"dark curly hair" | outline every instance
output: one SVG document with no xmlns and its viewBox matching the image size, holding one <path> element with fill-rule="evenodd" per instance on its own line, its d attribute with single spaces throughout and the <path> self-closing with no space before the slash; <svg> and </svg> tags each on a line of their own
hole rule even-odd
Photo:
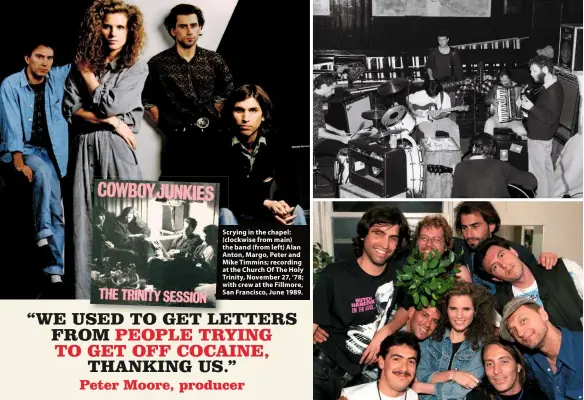
<svg viewBox="0 0 584 400">
<path fill-rule="evenodd" d="M 413 333 L 402 331 L 398 331 L 393 334 L 387 337 L 381 342 L 378 357 L 385 358 L 389 352 L 389 349 L 394 346 L 399 346 L 404 345 L 409 347 L 416 352 L 416 363 L 419 363 L 421 352 L 420 353 L 419 341 Z"/>
<path fill-rule="evenodd" d="M 89 8 L 86 13 L 80 29 L 78 44 L 75 59 L 75 63 L 86 63 L 94 74 L 99 75 L 106 69 L 105 61 L 108 55 L 109 50 L 102 34 L 102 28 L 105 16 L 109 14 L 121 13 L 127 15 L 127 38 L 117 62 L 117 68 L 126 68 L 135 64 L 141 55 L 146 41 L 146 34 L 144 30 L 144 26 L 143 15 L 137 6 L 127 4 L 120 0 L 96 0 Z"/>
<path fill-rule="evenodd" d="M 458 234 L 462 235 L 462 228 L 461 219 L 462 215 L 466 215 L 476 213 L 480 215 L 487 224 L 487 225 L 492 224 L 496 225 L 492 233 L 493 235 L 500 229 L 501 222 L 500 218 L 492 203 L 483 201 L 484 202 L 477 202 L 470 201 L 461 203 L 455 208 L 456 218 L 455 228 Z"/>
<path fill-rule="evenodd" d="M 492 298 L 489 291 L 484 287 L 461 281 L 457 281 L 449 291 L 438 301 L 438 305 L 441 315 L 437 328 L 433 335 L 434 340 L 441 341 L 447 329 L 451 328 L 448 313 L 449 299 L 454 296 L 469 296 L 472 300 L 474 308 L 474 317 L 466 332 L 465 340 L 469 341 L 475 351 L 482 345 L 492 338 L 494 329 L 493 320 L 493 314 L 494 306 Z"/>
<path fill-rule="evenodd" d="M 555 65 L 554 61 L 552 59 L 545 56 L 538 55 L 529 60 L 528 65 L 531 68 L 532 65 L 536 65 L 541 69 L 545 68 L 546 66 L 548 70 L 551 75 L 555 75 L 554 65 Z"/>
<path fill-rule="evenodd" d="M 174 29 L 176 29 L 177 20 L 179 15 L 190 15 L 195 14 L 197 17 L 198 23 L 202 30 L 205 23 L 205 21 L 202 10 L 198 7 L 191 4 L 179 4 L 171 9 L 170 13 L 167 16 L 164 21 L 164 25 L 167 31 L 172 38 L 175 39 L 171 32 Z M 198 36 L 202 36 L 202 32 L 201 34 Z"/>
<path fill-rule="evenodd" d="M 353 249 L 356 257 L 360 257 L 363 252 L 365 238 L 369 232 L 370 227 L 377 224 L 397 225 L 399 227 L 398 240 L 398 245 L 396 249 L 396 254 L 406 251 L 409 247 L 410 243 L 410 231 L 408 223 L 402 212 L 396 208 L 388 206 L 378 206 L 370 209 L 362 216 L 357 226 L 357 237 L 353 239 Z"/>
</svg>

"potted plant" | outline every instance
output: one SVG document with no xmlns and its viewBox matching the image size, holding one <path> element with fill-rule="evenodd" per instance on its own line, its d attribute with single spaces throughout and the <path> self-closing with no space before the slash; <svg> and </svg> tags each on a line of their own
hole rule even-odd
<svg viewBox="0 0 584 400">
<path fill-rule="evenodd" d="M 407 287 L 407 291 L 412 297 L 417 310 L 426 307 L 435 307 L 439 298 L 451 288 L 456 278 L 456 274 L 460 271 L 455 264 L 454 268 L 449 268 L 455 261 L 455 256 L 454 252 L 450 251 L 443 257 L 436 250 L 432 250 L 426 257 L 416 247 L 408 258 L 407 263 L 398 274 L 396 286 L 400 286 Z"/>
<path fill-rule="evenodd" d="M 313 244 L 313 283 L 315 284 L 318 278 L 319 273 L 327 266 L 334 261 L 333 257 L 329 255 L 326 251 L 324 251 L 321 244 L 317 242 L 317 243 Z"/>
</svg>

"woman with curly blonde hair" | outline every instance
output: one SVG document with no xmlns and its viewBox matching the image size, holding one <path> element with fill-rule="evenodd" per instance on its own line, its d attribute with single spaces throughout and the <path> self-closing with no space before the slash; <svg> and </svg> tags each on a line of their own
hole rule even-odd
<svg viewBox="0 0 584 400">
<path fill-rule="evenodd" d="M 412 386 L 422 399 L 458 399 L 465 398 L 479 384 L 484 375 L 484 370 L 481 354 L 483 345 L 491 339 L 494 330 L 492 319 L 494 309 L 492 299 L 489 292 L 486 288 L 466 282 L 456 282 L 452 288 L 439 300 L 439 307 L 441 315 L 437 328 L 432 337 L 421 343 L 421 359 L 417 369 L 416 380 Z"/>
<path fill-rule="evenodd" d="M 93 184 L 95 178 L 133 180 L 142 179 L 135 151 L 136 144 L 133 136 L 139 132 L 144 110 L 141 100 L 141 95 L 148 72 L 147 64 L 140 59 L 145 43 L 145 36 L 142 13 L 136 6 L 127 4 L 120 0 L 97 0 L 88 9 L 81 26 L 79 42 L 75 60 L 77 67 L 72 69 L 66 83 L 63 104 L 63 114 L 69 123 L 72 140 L 69 168 L 73 203 L 70 218 L 73 223 L 73 261 L 76 281 L 76 298 L 88 298 L 90 289 L 90 255 Z"/>
</svg>

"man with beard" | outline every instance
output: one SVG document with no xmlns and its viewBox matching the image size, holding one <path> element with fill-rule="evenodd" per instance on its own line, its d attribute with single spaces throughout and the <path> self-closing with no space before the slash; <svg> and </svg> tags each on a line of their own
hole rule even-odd
<svg viewBox="0 0 584 400">
<path fill-rule="evenodd" d="M 477 248 L 475 256 L 476 267 L 492 276 L 493 281 L 503 282 L 497 286 L 495 296 L 497 311 L 501 312 L 504 306 L 512 299 L 518 297 L 530 298 L 545 309 L 554 325 L 564 327 L 574 331 L 582 331 L 582 284 L 583 276 L 582 267 L 573 261 L 560 258 L 554 268 L 550 270 L 542 268 L 528 268 L 519 258 L 516 251 L 511 247 L 511 243 L 501 238 L 494 237 L 485 241 Z"/>
<path fill-rule="evenodd" d="M 519 400 L 523 399 L 538 400 L 547 400 L 547 396 L 545 396 L 537 386 L 526 380 L 526 371 L 527 369 L 525 360 L 516 347 L 503 341 L 498 336 L 487 343 L 483 348 L 482 357 L 484 364 L 485 374 L 490 384 L 489 391 L 491 395 L 489 398 L 493 400 Z"/>
<path fill-rule="evenodd" d="M 357 259 L 346 262 L 336 262 L 330 265 L 321 272 L 313 292 L 313 340 L 314 346 L 313 369 L 313 399 L 336 399 L 342 389 L 360 373 L 363 360 L 363 351 L 375 332 L 391 319 L 388 325 L 396 332 L 406 323 L 408 312 L 401 304 L 402 292 L 395 287 L 397 271 L 403 264 L 402 256 L 409 245 L 409 227 L 407 221 L 401 211 L 393 207 L 379 206 L 371 209 L 363 215 L 357 226 L 357 237 L 354 242 Z M 328 339 L 318 344 L 315 335 L 319 326 L 328 333 Z M 369 357 L 374 361 L 377 357 L 378 349 Z M 383 294 L 382 298 L 376 298 L 378 292 Z M 390 314 L 396 308 L 395 314 L 390 319 Z M 354 333 L 349 338 L 349 331 Z"/>
<path fill-rule="evenodd" d="M 535 104 L 530 101 L 526 96 L 522 97 L 521 107 L 527 111 L 527 117 L 529 171 L 536 176 L 538 183 L 537 198 L 551 198 L 554 193 L 554 171 L 551 157 L 553 136 L 557 131 L 562 110 L 564 98 L 563 88 L 555 75 L 552 60 L 544 56 L 535 56 L 529 63 L 531 75 L 535 82 L 542 83 L 543 87 Z"/>
<path fill-rule="evenodd" d="M 495 291 L 495 284 L 486 277 L 478 274 L 475 265 L 474 255 L 477 247 L 485 240 L 494 236 L 499 229 L 501 224 L 500 218 L 496 210 L 490 202 L 462 202 L 455 208 L 456 218 L 456 222 L 455 226 L 458 234 L 463 236 L 463 239 L 459 238 L 454 238 L 454 251 L 462 260 L 464 265 L 468 267 L 472 278 L 472 282 L 478 285 L 486 286 L 494 295 Z M 512 248 L 517 252 L 518 256 L 522 261 L 531 268 L 537 267 L 538 263 L 547 269 L 553 268 L 557 261 L 557 254 L 542 252 L 538 261 L 527 248 L 519 244 L 511 243 Z"/>
<path fill-rule="evenodd" d="M 500 333 L 502 338 L 511 342 L 517 342 L 529 350 L 524 354 L 527 364 L 530 368 L 529 378 L 534 377 L 543 392 L 551 399 L 582 399 L 583 393 L 583 332 L 574 332 L 564 328 L 559 328 L 552 324 L 546 311 L 532 300 L 528 298 L 514 298 L 504 307 Z"/>
<path fill-rule="evenodd" d="M 190 176 L 202 177 L 213 173 L 214 169 L 212 162 L 218 160 L 216 143 L 219 121 L 219 115 L 223 102 L 233 90 L 233 81 L 232 76 L 223 58 L 218 53 L 199 47 L 197 43 L 205 22 L 201 9 L 191 4 L 180 4 L 171 9 L 170 14 L 165 18 L 164 25 L 175 42 L 175 45 L 151 58 L 148 63 L 149 73 L 143 93 L 143 101 L 147 115 L 166 135 L 166 145 L 163 152 L 162 169 L 162 179 L 179 179 Z M 195 159 L 194 163 L 184 163 L 185 159 Z"/>
<path fill-rule="evenodd" d="M 418 224 L 414 236 L 418 250 L 426 257 L 433 251 L 437 251 L 441 258 L 452 247 L 453 239 L 453 233 L 445 218 L 439 215 L 432 215 L 424 218 Z M 418 310 L 412 307 L 408 313 L 408 321 L 403 329 L 414 334 L 421 341 L 425 340 L 436 329 L 436 325 L 432 321 L 437 321 L 440 316 L 440 312 L 434 307 L 430 307 Z M 361 361 L 370 364 L 375 362 L 381 343 L 385 338 L 395 332 L 395 323 L 384 326 L 376 332 L 371 342 L 363 354 Z M 471 283 L 471 277 L 468 269 L 464 266 L 459 266 L 460 271 L 457 275 L 458 278 Z M 328 337 L 326 332 L 320 327 L 315 333 L 314 337 L 317 342 L 322 342 Z M 413 305 L 413 299 L 408 297 L 406 302 Z"/>
<path fill-rule="evenodd" d="M 377 363 L 382 372 L 378 381 L 367 383 L 345 389 L 341 392 L 344 399 L 351 400 L 376 400 L 382 398 L 392 400 L 404 399 L 409 400 L 417 400 L 418 396 L 409 386 L 415 377 L 416 369 L 420 356 L 420 349 L 417 339 L 413 334 L 405 332 L 398 332 L 386 338 L 382 343 Z"/>
<path fill-rule="evenodd" d="M 425 217 L 419 222 L 414 235 L 418 251 L 423 254 L 425 258 L 429 256 L 431 252 L 436 251 L 441 258 L 452 249 L 454 242 L 452 229 L 444 217 L 440 215 L 433 215 Z M 473 282 L 467 266 L 459 265 L 460 272 L 457 274 L 457 278 L 469 282 Z"/>
</svg>

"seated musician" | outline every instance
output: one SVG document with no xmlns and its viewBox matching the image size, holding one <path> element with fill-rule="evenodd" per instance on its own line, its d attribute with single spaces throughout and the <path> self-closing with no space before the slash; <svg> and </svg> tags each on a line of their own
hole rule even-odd
<svg viewBox="0 0 584 400">
<path fill-rule="evenodd" d="M 493 135 L 495 128 L 509 128 L 515 133 L 521 136 L 525 141 L 527 138 L 527 132 L 521 120 L 515 120 L 508 122 L 499 122 L 499 116 L 497 110 L 500 109 L 498 100 L 497 99 L 496 90 L 497 86 L 493 86 L 490 91 L 485 100 L 485 103 L 490 106 L 491 117 L 485 121 L 484 132 Z M 500 85 L 504 88 L 508 88 L 517 87 L 517 84 L 512 80 L 508 71 L 503 69 L 498 74 Z"/>
<path fill-rule="evenodd" d="M 423 133 L 426 138 L 435 138 L 437 131 L 446 131 L 460 148 L 460 136 L 458 124 L 445 117 L 449 115 L 449 111 L 441 112 L 439 110 L 451 109 L 451 101 L 449 96 L 443 92 L 442 87 L 436 80 L 427 80 L 424 85 L 424 90 L 410 94 L 406 99 L 408 106 L 416 118 L 416 123 L 419 130 Z"/>
<path fill-rule="evenodd" d="M 267 93 L 260 86 L 247 84 L 233 91 L 224 104 L 222 111 L 222 122 L 226 125 L 222 140 L 228 150 L 225 155 L 224 171 L 223 176 L 229 177 L 229 208 L 221 207 L 219 219 L 220 225 L 239 225 L 243 223 L 258 222 L 292 225 L 307 225 L 304 211 L 298 203 L 300 196 L 299 186 L 291 156 L 291 147 L 287 139 L 272 127 L 272 102 Z M 272 191 L 274 183 L 277 190 Z"/>
<path fill-rule="evenodd" d="M 334 127 L 326 123 L 324 110 L 325 104 L 334 93 L 336 84 L 335 77 L 332 73 L 326 73 L 317 76 L 313 82 L 313 144 L 316 157 L 323 156 L 327 156 L 336 157 L 340 150 L 347 147 L 348 142 L 351 134 Z"/>
<path fill-rule="evenodd" d="M 497 143 L 492 135 L 480 132 L 470 144 L 469 152 L 471 157 L 461 162 L 455 167 L 452 192 L 451 198 L 505 198 L 510 197 L 508 190 L 508 184 L 515 184 L 529 190 L 536 190 L 537 180 L 532 173 L 520 170 L 508 162 L 496 159 L 497 149 Z"/>
</svg>

